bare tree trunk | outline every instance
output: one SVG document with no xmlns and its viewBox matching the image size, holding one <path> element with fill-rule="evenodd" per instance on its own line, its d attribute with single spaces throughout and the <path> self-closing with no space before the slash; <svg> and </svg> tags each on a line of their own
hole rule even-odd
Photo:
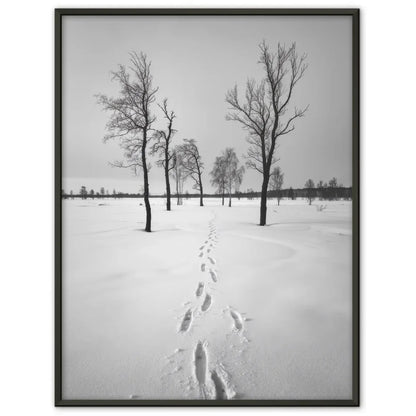
<svg viewBox="0 0 416 416">
<path fill-rule="evenodd" d="M 168 127 L 167 132 L 162 130 L 157 131 L 157 137 L 158 141 L 153 148 L 153 152 L 162 152 L 164 160 L 160 161 L 164 167 L 165 172 L 166 194 L 166 207 L 167 211 L 171 211 L 171 196 L 170 181 L 169 172 L 174 168 L 171 165 L 171 159 L 174 157 L 170 153 L 169 149 L 170 143 L 172 137 L 175 132 L 172 127 L 174 118 L 176 118 L 174 111 L 169 112 L 167 105 L 167 99 L 164 99 L 163 104 L 158 106 L 163 112 L 165 117 L 168 121 Z"/>
<path fill-rule="evenodd" d="M 199 181 L 200 195 L 200 206 L 204 206 L 203 201 L 203 187 L 202 183 L 201 174 L 198 174 Z"/>
<path fill-rule="evenodd" d="M 170 211 L 171 209 L 171 193 L 170 188 L 169 171 L 169 167 L 168 163 L 165 162 L 165 172 L 166 192 L 166 198 L 167 196 L 166 207 L 167 211 Z M 165 161 L 168 161 L 168 151 L 166 147 L 165 154 Z"/>
<path fill-rule="evenodd" d="M 223 186 L 222 193 L 222 206 L 224 206 L 225 196 L 225 191 Z"/>
<path fill-rule="evenodd" d="M 267 205 L 267 192 L 268 186 L 269 174 L 270 173 L 266 172 L 263 178 L 263 181 L 261 193 L 260 217 L 260 224 L 258 225 L 262 226 L 266 225 Z"/>
<path fill-rule="evenodd" d="M 146 143 L 147 145 L 146 129 L 143 135 L 142 155 L 143 174 L 144 180 L 144 199 L 146 211 L 146 221 L 145 232 L 151 232 L 151 208 L 149 200 L 149 190 L 148 171 L 146 157 Z"/>
<path fill-rule="evenodd" d="M 167 204 L 166 202 L 167 211 L 171 211 L 171 195 L 169 179 L 169 175 L 167 172 L 166 194 L 167 192 Z"/>
<path fill-rule="evenodd" d="M 232 202 L 231 193 L 229 195 L 229 205 L 227 206 L 231 207 L 232 206 Z"/>
<path fill-rule="evenodd" d="M 177 205 L 180 205 L 179 187 L 179 180 L 180 179 L 176 178 L 176 187 L 177 201 Z"/>
</svg>

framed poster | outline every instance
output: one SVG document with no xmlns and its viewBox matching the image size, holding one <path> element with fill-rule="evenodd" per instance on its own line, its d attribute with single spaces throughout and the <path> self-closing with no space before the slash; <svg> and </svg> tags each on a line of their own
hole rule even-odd
<svg viewBox="0 0 416 416">
<path fill-rule="evenodd" d="M 56 45 L 56 406 L 137 406 L 144 405 L 181 406 L 359 406 L 359 10 L 351 9 L 61 9 L 55 12 Z"/>
</svg>

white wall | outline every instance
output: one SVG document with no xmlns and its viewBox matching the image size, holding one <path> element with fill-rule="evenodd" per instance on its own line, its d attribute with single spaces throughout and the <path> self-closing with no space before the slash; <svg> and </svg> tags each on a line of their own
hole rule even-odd
<svg viewBox="0 0 416 416">
<path fill-rule="evenodd" d="M 412 1 L 306 1 L 300 2 L 287 2 L 286 7 L 361 7 L 362 11 L 362 120 L 361 129 L 362 151 L 362 388 L 362 415 L 408 414 L 413 405 L 416 344 L 414 326 L 416 290 L 415 277 L 415 192 L 411 191 L 415 184 L 414 163 L 416 150 L 414 126 L 415 70 L 415 7 Z M 64 412 L 53 407 L 53 127 L 54 120 L 53 108 L 53 8 L 81 6 L 82 2 L 30 1 L 3 1 L 0 31 L 0 101 L 1 111 L 0 172 L 2 195 L 7 195 L 0 204 L 1 276 L 0 408 L 3 415 L 37 414 L 48 415 Z M 137 7 L 141 5 L 188 6 L 285 6 L 274 1 L 250 2 L 241 0 L 208 2 L 146 2 L 134 0 L 122 2 L 123 6 Z M 64 409 L 65 414 L 138 412 L 134 409 Z M 278 414 L 321 413 L 322 409 L 282 409 Z M 116 2 L 91 1 L 82 5 L 91 7 L 122 6 Z M 163 409 L 142 409 L 141 414 L 157 414 L 167 411 Z M 202 413 L 205 409 L 171 410 L 176 413 L 184 411 Z M 259 409 L 237 409 L 233 412 L 255 413 Z M 339 409 L 325 409 L 324 414 L 338 414 Z M 394 196 L 385 199 L 385 191 L 394 189 Z M 344 409 L 343 413 L 355 413 L 358 409 Z M 230 409 L 215 410 L 225 415 Z"/>
</svg>

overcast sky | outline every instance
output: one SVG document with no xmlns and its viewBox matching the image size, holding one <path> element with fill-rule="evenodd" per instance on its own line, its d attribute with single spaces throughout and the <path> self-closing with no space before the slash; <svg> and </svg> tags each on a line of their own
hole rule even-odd
<svg viewBox="0 0 416 416">
<path fill-rule="evenodd" d="M 227 105 L 224 99 L 226 91 L 237 84 L 242 92 L 248 76 L 260 80 L 263 76 L 262 67 L 258 63 L 258 44 L 264 39 L 275 50 L 278 42 L 289 44 L 296 42 L 299 53 L 307 53 L 308 69 L 293 95 L 292 106 L 302 107 L 309 104 L 309 109 L 304 118 L 297 120 L 295 131 L 281 138 L 278 151 L 279 163 L 285 175 L 284 187 L 302 187 L 308 178 L 327 181 L 334 176 L 347 187 L 352 184 L 352 34 L 351 17 L 328 16 L 306 17 L 276 16 L 107 16 L 64 16 L 63 22 L 63 189 L 77 192 L 82 185 L 98 190 L 102 186 L 111 191 L 137 192 L 141 189 L 142 179 L 133 176 L 129 170 L 113 168 L 107 162 L 121 159 L 122 153 L 116 143 L 104 144 L 102 140 L 109 114 L 102 111 L 96 102 L 95 93 L 117 96 L 118 86 L 111 81 L 110 70 L 116 70 L 118 64 L 128 64 L 128 54 L 132 51 L 144 51 L 152 62 L 154 85 L 159 87 L 158 100 L 168 97 L 170 107 L 177 113 L 175 142 L 180 143 L 184 137 L 197 139 L 205 165 L 204 189 L 209 192 L 213 191 L 209 183 L 209 175 L 214 159 L 226 147 L 234 147 L 242 163 L 247 148 L 246 133 L 236 122 L 226 121 Z M 164 193 L 164 178 L 162 170 L 153 164 L 150 176 L 150 193 Z M 241 189 L 251 188 L 259 190 L 261 186 L 261 175 L 255 171 L 247 171 Z M 160 117 L 155 126 L 165 127 Z M 184 188 L 191 190 L 191 181 Z"/>
</svg>

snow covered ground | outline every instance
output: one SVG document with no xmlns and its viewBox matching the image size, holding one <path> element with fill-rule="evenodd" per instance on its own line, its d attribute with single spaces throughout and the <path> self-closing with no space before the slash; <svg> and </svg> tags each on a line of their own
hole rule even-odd
<svg viewBox="0 0 416 416">
<path fill-rule="evenodd" d="M 199 207 L 197 199 L 185 201 L 179 208 L 173 200 L 173 211 L 166 213 L 163 199 L 153 199 L 153 233 L 144 233 L 144 208 L 139 199 L 63 200 L 63 399 L 216 399 L 351 399 L 352 387 L 352 206 L 350 201 L 315 201 L 311 207 L 304 200 L 282 201 L 280 208 L 270 199 L 268 207 L 268 227 L 258 227 L 259 200 L 234 200 L 233 208 L 223 207 L 218 199 L 205 199 L 206 207 Z M 321 211 L 316 208 L 321 204 L 327 207 Z"/>
</svg>

